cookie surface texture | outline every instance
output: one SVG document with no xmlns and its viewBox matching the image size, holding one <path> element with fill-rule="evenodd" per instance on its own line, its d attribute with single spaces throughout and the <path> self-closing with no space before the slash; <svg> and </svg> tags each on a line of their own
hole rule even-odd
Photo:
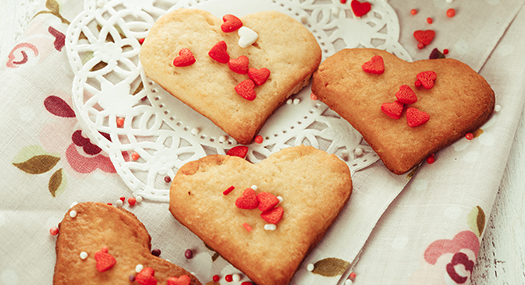
<svg viewBox="0 0 525 285">
<path fill-rule="evenodd" d="M 345 119 L 359 132 L 378 155 L 388 169 L 397 174 L 405 173 L 432 154 L 461 138 L 467 133 L 477 130 L 488 120 L 493 111 L 495 102 L 494 92 L 484 78 L 478 74 L 467 65 L 454 59 L 445 59 L 423 60 L 409 63 L 385 51 L 364 49 L 343 49 L 325 60 L 313 76 L 312 90 L 318 98 Z M 396 102 L 396 93 L 402 85 L 409 85 L 417 95 L 417 102 L 405 105 L 400 119 L 393 119 L 381 110 L 381 104 Z M 362 65 L 377 54 L 384 59 L 385 72 L 380 75 L 363 72 Z M 429 115 L 428 121 L 411 128 L 407 122 L 407 108 L 414 108 Z M 434 71 L 437 78 L 431 82 L 434 86 L 425 86 L 416 84 L 418 73 Z M 409 124 L 415 125 L 409 117 Z"/>
<path fill-rule="evenodd" d="M 232 156 L 211 155 L 185 165 L 178 171 L 172 183 L 170 193 L 170 210 L 174 217 L 198 236 L 207 244 L 258 285 L 280 285 L 289 283 L 302 261 L 321 239 L 349 199 L 352 189 L 349 167 L 337 157 L 311 147 L 297 146 L 284 149 L 270 156 L 258 164 L 253 164 L 241 158 Z M 251 185 L 256 185 L 257 193 L 265 192 L 283 198 L 281 202 L 273 208 L 277 212 L 283 211 L 282 217 L 276 224 L 276 230 L 265 230 L 266 221 L 262 218 L 260 209 L 241 209 L 236 207 L 235 202 Z M 225 196 L 223 192 L 231 186 L 236 188 Z M 266 215 L 273 215 L 268 210 Z"/>
<path fill-rule="evenodd" d="M 192 285 L 197 285 L 201 284 L 196 278 L 184 269 L 165 260 L 151 254 L 150 237 L 145 227 L 131 212 L 102 203 L 86 202 L 77 204 L 69 210 L 60 224 L 56 245 L 57 258 L 54 271 L 53 284 L 131 284 L 128 276 L 133 275 L 138 277 L 139 273 L 135 271 L 138 263 L 144 267 L 153 269 L 155 278 L 158 284 L 166 284 L 169 277 L 179 277 L 185 275 L 189 277 Z M 115 259 L 115 263 L 100 269 L 111 257 Z M 85 259 L 81 259 L 81 253 L 86 253 Z M 75 214 L 71 215 L 72 210 Z"/>
<path fill-rule="evenodd" d="M 309 83 L 309 79 L 321 61 L 321 50 L 314 36 L 300 23 L 289 16 L 275 11 L 260 12 L 240 17 L 244 26 L 259 34 L 256 42 L 246 48 L 241 48 L 238 43 L 240 38 L 237 32 L 226 33 L 221 30 L 222 20 L 205 11 L 196 9 L 179 9 L 163 16 L 154 24 L 143 44 L 140 53 L 140 60 L 148 77 L 155 81 L 167 91 L 195 110 L 209 119 L 241 144 L 250 143 L 269 116 L 290 96 L 298 92 Z M 255 86 L 256 98 L 252 101 L 247 100 L 236 93 L 235 88 L 240 82 L 249 79 L 248 75 L 236 73 L 229 68 L 227 63 L 221 63 L 211 58 L 208 53 L 220 41 L 225 41 L 230 59 L 235 59 L 245 55 L 249 60 L 249 68 L 267 68 L 271 73 L 267 81 L 260 86 Z M 173 61 L 183 47 L 189 49 L 195 57 L 195 63 L 185 67 L 173 67 Z"/>
</svg>

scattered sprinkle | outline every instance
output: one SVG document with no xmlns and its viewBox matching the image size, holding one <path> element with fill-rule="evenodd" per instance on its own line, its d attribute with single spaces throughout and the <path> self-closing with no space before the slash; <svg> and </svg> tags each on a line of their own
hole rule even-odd
<svg viewBox="0 0 525 285">
<path fill-rule="evenodd" d="M 352 0 L 351 3 L 351 7 L 353 12 L 356 17 L 360 17 L 366 15 L 371 9 L 371 4 L 368 2 L 360 2 L 356 0 Z"/>
<path fill-rule="evenodd" d="M 71 218 L 75 218 L 77 216 L 77 212 L 75 210 L 71 210 L 70 213 L 69 212 Z"/>
<path fill-rule="evenodd" d="M 348 280 L 345 280 L 345 285 L 352 285 L 353 283 L 354 282 L 350 279 L 346 279 Z"/>
<path fill-rule="evenodd" d="M 433 19 L 429 17 L 426 19 L 426 20 L 428 24 L 432 24 L 433 23 Z"/>
<path fill-rule="evenodd" d="M 256 32 L 249 28 L 244 26 L 239 29 L 238 32 L 239 39 L 238 44 L 241 48 L 246 48 L 250 46 L 254 43 L 255 43 L 258 38 L 258 34 Z"/>
<path fill-rule="evenodd" d="M 443 51 L 443 55 L 444 53 L 445 55 L 449 53 L 449 50 L 448 49 L 444 49 Z"/>
<path fill-rule="evenodd" d="M 220 143 L 224 143 L 227 139 L 228 138 L 224 135 L 221 135 L 218 139 Z"/>
<path fill-rule="evenodd" d="M 135 268 L 135 272 L 140 273 L 144 268 L 142 264 L 138 264 Z"/>
<path fill-rule="evenodd" d="M 245 223 L 244 222 L 243 227 L 249 232 L 251 232 L 253 230 L 251 226 L 249 224 Z"/>
<path fill-rule="evenodd" d="M 83 261 L 84 260 L 88 257 L 88 253 L 83 251 L 83 252 L 80 253 L 80 257 Z"/>
<path fill-rule="evenodd" d="M 313 271 L 315 267 L 314 264 L 310 264 L 312 263 L 308 264 L 306 269 L 310 272 L 312 272 Z"/>
<path fill-rule="evenodd" d="M 230 14 L 226 14 L 222 18 L 224 22 L 221 26 L 221 30 L 226 33 L 232 32 L 237 30 L 243 26 L 242 22 L 239 18 L 234 15 Z"/>
<path fill-rule="evenodd" d="M 435 162 L 435 157 L 432 155 L 426 158 L 426 162 L 429 164 L 431 164 Z"/>
<path fill-rule="evenodd" d="M 200 129 L 196 128 L 192 128 L 191 133 L 193 135 L 198 135 L 200 133 Z"/>
<path fill-rule="evenodd" d="M 219 41 L 218 43 L 214 45 L 210 51 L 208 53 L 209 56 L 213 59 L 220 63 L 224 63 L 225 64 L 229 62 L 230 58 L 229 54 L 227 52 L 227 44 L 223 41 Z"/>
<path fill-rule="evenodd" d="M 244 281 L 246 282 L 242 282 L 241 285 L 253 285 L 253 283 L 248 281 Z"/>
<path fill-rule="evenodd" d="M 233 278 L 231 274 L 229 274 L 225 276 L 225 281 L 230 282 L 234 281 L 233 280 Z"/>
<path fill-rule="evenodd" d="M 261 192 L 257 194 L 257 199 L 259 203 L 258 208 L 261 212 L 264 212 L 269 210 L 276 206 L 276 205 L 280 203 L 280 202 L 277 197 L 270 193 L 265 192 Z"/>
<path fill-rule="evenodd" d="M 418 110 L 417 108 L 411 107 L 407 109 L 406 114 L 407 122 L 410 127 L 416 127 L 424 124 L 430 119 L 430 115 L 427 113 L 423 111 Z"/>
<path fill-rule="evenodd" d="M 55 236 L 56 235 L 59 233 L 59 229 L 56 227 L 51 227 L 49 231 L 51 235 Z"/>
<path fill-rule="evenodd" d="M 501 111 L 502 107 L 499 105 L 495 105 L 494 110 L 496 112 L 497 112 Z"/>
<path fill-rule="evenodd" d="M 134 206 L 136 203 L 136 199 L 135 197 L 132 197 L 128 198 L 128 203 L 130 206 Z"/>
<path fill-rule="evenodd" d="M 268 231 L 275 231 L 277 227 L 276 226 L 275 224 L 265 224 L 264 227 L 265 230 Z"/>
<path fill-rule="evenodd" d="M 420 42 L 419 44 L 418 42 L 418 49 L 422 49 L 426 46 L 424 44 Z"/>
<path fill-rule="evenodd" d="M 254 140 L 255 140 L 256 143 L 261 144 L 263 141 L 263 137 L 259 135 L 257 135 Z"/>
<path fill-rule="evenodd" d="M 123 202 L 121 200 L 117 200 L 115 203 L 115 206 L 118 207 L 122 207 L 123 206 Z"/>
<path fill-rule="evenodd" d="M 413 15 L 415 15 L 419 12 L 415 9 L 411 9 L 410 13 Z"/>
<path fill-rule="evenodd" d="M 220 279 L 220 277 L 218 275 L 214 275 L 212 278 L 214 282 L 218 282 Z"/>
<path fill-rule="evenodd" d="M 145 39 L 143 38 L 142 38 L 138 40 L 141 45 L 143 44 Z"/>
<path fill-rule="evenodd" d="M 166 176 L 165 175 L 164 180 L 166 183 L 170 183 L 171 181 L 171 177 L 170 176 Z"/>
<path fill-rule="evenodd" d="M 254 189 L 252 190 L 257 190 L 258 188 L 258 186 L 256 185 L 252 185 L 250 188 Z"/>
<path fill-rule="evenodd" d="M 353 280 L 354 279 L 356 278 L 356 274 L 357 273 L 354 272 L 350 273 L 349 278 Z"/>
<path fill-rule="evenodd" d="M 141 157 L 140 156 L 138 153 L 134 152 L 133 152 L 131 156 L 132 160 L 137 160 Z"/>
<path fill-rule="evenodd" d="M 271 73 L 269 69 L 265 68 L 255 69 L 257 68 L 249 68 L 247 72 L 249 78 L 253 80 L 255 84 L 259 86 L 264 84 L 268 79 Z"/>
<path fill-rule="evenodd" d="M 277 224 L 281 219 L 283 215 L 284 211 L 282 207 L 276 207 L 272 209 L 261 213 L 261 218 L 267 222 L 271 224 Z"/>
<path fill-rule="evenodd" d="M 227 190 L 223 191 L 223 195 L 227 195 L 235 189 L 235 188 L 234 186 L 230 186 Z"/>
<path fill-rule="evenodd" d="M 257 196 L 255 192 L 252 188 L 246 188 L 243 193 L 242 196 L 238 197 L 235 202 L 236 207 L 237 207 L 241 209 L 253 209 L 257 208 L 259 203 L 257 199 Z"/>
<path fill-rule="evenodd" d="M 245 158 L 249 150 L 247 146 L 236 146 L 227 151 L 226 155 L 231 156 L 236 156 L 241 158 Z"/>
<path fill-rule="evenodd" d="M 161 252 L 161 250 L 159 249 L 154 249 L 151 251 L 152 255 L 157 256 L 157 257 L 160 256 Z"/>
<path fill-rule="evenodd" d="M 184 254 L 186 259 L 192 259 L 193 257 L 193 251 L 191 249 L 187 249 Z"/>
<path fill-rule="evenodd" d="M 341 155 L 343 158 L 343 159 L 347 160 L 349 157 L 349 151 L 345 149 L 346 150 L 342 150 Z"/>
<path fill-rule="evenodd" d="M 293 101 L 294 106 L 295 105 L 298 105 L 299 104 L 301 100 L 299 98 L 295 98 Z"/>
<path fill-rule="evenodd" d="M 437 78 L 437 74 L 433 71 L 425 71 L 420 73 L 419 73 L 416 75 L 417 79 L 425 89 L 431 89 L 434 85 L 435 81 Z"/>
<path fill-rule="evenodd" d="M 120 197 L 119 199 L 123 202 L 125 202 L 126 198 L 125 200 L 125 197 Z"/>
<path fill-rule="evenodd" d="M 118 127 L 122 127 L 124 124 L 125 119 L 121 117 L 117 118 L 116 122 Z"/>
<path fill-rule="evenodd" d="M 318 97 L 313 93 L 311 93 L 310 96 L 311 100 L 315 100 L 313 101 L 318 100 Z"/>
<path fill-rule="evenodd" d="M 362 66 L 363 71 L 370 73 L 379 75 L 384 73 L 385 68 L 384 66 L 384 62 L 382 57 L 378 55 L 372 57 L 370 61 L 365 62 Z"/>
<path fill-rule="evenodd" d="M 446 13 L 447 17 L 451 17 L 450 18 L 454 17 L 456 13 L 455 9 L 451 8 L 447 10 Z"/>
<path fill-rule="evenodd" d="M 467 133 L 465 136 L 466 139 L 468 140 L 472 140 L 474 137 L 475 136 L 471 133 Z"/>
<path fill-rule="evenodd" d="M 111 268 L 115 265 L 117 261 L 116 260 L 112 255 L 108 253 L 108 251 L 107 247 L 103 247 L 101 250 L 95 253 L 94 257 L 96 261 L 96 268 L 99 272 L 103 272 Z"/>
<path fill-rule="evenodd" d="M 283 198 L 281 196 L 277 196 L 277 198 L 279 201 L 279 203 L 282 203 L 283 202 Z"/>
<path fill-rule="evenodd" d="M 418 41 L 418 48 L 422 49 L 424 47 L 430 44 L 434 38 L 435 36 L 435 31 L 431 30 L 416 30 L 413 34 L 414 38 Z"/>
<path fill-rule="evenodd" d="M 361 148 L 356 148 L 354 151 L 355 155 L 357 156 L 361 156 L 363 153 L 363 149 Z"/>
<path fill-rule="evenodd" d="M 247 74 L 249 69 L 249 58 L 246 56 L 242 55 L 237 58 L 231 58 L 228 64 L 229 69 L 234 72 L 240 74 Z"/>
<path fill-rule="evenodd" d="M 70 208 L 71 208 L 77 205 L 78 203 L 77 202 L 73 202 L 70 206 Z"/>
<path fill-rule="evenodd" d="M 136 196 L 136 199 L 137 203 L 141 203 L 143 200 L 142 196 Z"/>
<path fill-rule="evenodd" d="M 254 89 L 256 84 L 253 80 L 249 79 L 242 81 L 235 86 L 235 90 L 240 96 L 249 101 L 253 101 L 256 97 L 256 93 Z"/>
<path fill-rule="evenodd" d="M 234 282 L 239 282 L 241 279 L 241 275 L 237 273 L 233 273 L 235 274 L 232 274 L 232 278 Z"/>
<path fill-rule="evenodd" d="M 447 3 L 452 3 L 454 1 L 452 0 L 446 0 Z"/>
<path fill-rule="evenodd" d="M 182 48 L 179 52 L 179 56 L 176 57 L 173 61 L 173 65 L 177 67 L 186 67 L 191 65 L 195 63 L 197 61 L 196 60 L 192 52 L 187 48 Z"/>
<path fill-rule="evenodd" d="M 135 275 L 129 275 L 128 279 L 130 282 L 134 282 L 135 280 Z"/>
<path fill-rule="evenodd" d="M 293 101 L 292 99 L 288 99 L 286 102 L 286 104 L 290 105 L 294 102 Z"/>
<path fill-rule="evenodd" d="M 346 0 L 340 0 L 341 3 L 344 4 L 348 1 Z"/>
</svg>

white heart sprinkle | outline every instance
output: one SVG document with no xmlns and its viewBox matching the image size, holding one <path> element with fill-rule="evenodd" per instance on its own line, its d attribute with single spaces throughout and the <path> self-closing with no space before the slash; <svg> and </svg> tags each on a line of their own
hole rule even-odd
<svg viewBox="0 0 525 285">
<path fill-rule="evenodd" d="M 248 47 L 254 43 L 258 38 L 258 34 L 254 31 L 244 26 L 238 30 L 238 34 L 240 38 L 238 42 L 238 43 L 241 48 L 245 48 Z"/>
</svg>

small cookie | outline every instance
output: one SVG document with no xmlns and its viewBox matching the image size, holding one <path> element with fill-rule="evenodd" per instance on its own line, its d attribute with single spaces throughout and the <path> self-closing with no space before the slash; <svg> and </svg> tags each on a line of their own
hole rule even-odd
<svg viewBox="0 0 525 285">
<path fill-rule="evenodd" d="M 432 154 L 461 138 L 467 133 L 477 130 L 488 120 L 493 111 L 495 102 L 494 92 L 484 78 L 465 64 L 453 59 L 422 60 L 411 63 L 406 62 L 385 51 L 365 48 L 361 49 L 343 49 L 325 60 L 313 76 L 312 90 L 317 97 L 350 123 L 355 129 L 359 131 L 389 169 L 396 174 L 405 173 Z M 381 75 L 370 72 L 365 64 L 379 55 L 384 61 L 384 71 Z"/>
<path fill-rule="evenodd" d="M 148 77 L 155 81 L 167 91 L 195 110 L 209 119 L 241 144 L 249 144 L 270 115 L 290 96 L 298 92 L 309 83 L 311 75 L 319 65 L 322 56 L 320 47 L 315 38 L 303 25 L 288 15 L 274 11 L 259 12 L 240 17 L 242 27 L 234 32 L 225 32 L 220 28 L 225 22 L 206 11 L 195 9 L 179 9 L 163 16 L 152 27 L 141 48 L 140 60 Z M 196 60 L 191 65 L 179 67 L 172 65 L 182 49 L 188 49 Z M 254 43 L 244 47 L 244 41 L 252 42 L 255 39 Z M 238 58 L 244 59 L 240 68 Z M 253 71 L 246 74 L 248 69 Z"/>
<path fill-rule="evenodd" d="M 234 156 L 211 155 L 185 165 L 179 169 L 172 183 L 170 193 L 170 210 L 174 217 L 198 236 L 207 244 L 258 285 L 277 285 L 288 284 L 304 258 L 317 244 L 334 221 L 348 200 L 352 190 L 352 183 L 348 166 L 336 156 L 307 146 L 297 146 L 284 149 L 270 156 L 258 164 L 253 164 L 241 158 Z"/>
<path fill-rule="evenodd" d="M 159 284 L 167 284 L 169 278 L 173 277 L 187 281 L 179 284 L 198 285 L 202 284 L 194 276 L 182 268 L 152 254 L 151 249 L 150 237 L 144 225 L 129 211 L 102 203 L 87 202 L 75 205 L 67 213 L 59 226 L 59 232 L 56 243 L 56 252 L 57 256 L 53 280 L 53 284 L 118 284 L 127 285 L 131 284 L 130 279 L 136 280 L 134 284 L 154 284 L 153 278 Z M 135 272 L 138 267 L 143 268 L 140 272 Z"/>
</svg>

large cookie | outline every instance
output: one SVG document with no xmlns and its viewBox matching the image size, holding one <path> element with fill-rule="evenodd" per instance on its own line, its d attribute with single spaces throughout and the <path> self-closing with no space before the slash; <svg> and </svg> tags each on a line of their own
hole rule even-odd
<svg viewBox="0 0 525 285">
<path fill-rule="evenodd" d="M 53 280 L 53 284 L 118 284 L 127 285 L 132 284 L 130 278 L 136 280 L 134 284 L 151 285 L 155 284 L 182 285 L 197 285 L 201 284 L 194 276 L 180 267 L 151 254 L 151 248 L 150 237 L 144 225 L 131 213 L 123 209 L 101 203 L 86 202 L 75 205 L 68 211 L 60 225 L 56 245 L 57 258 Z M 137 274 L 136 270 L 140 263 L 144 269 Z"/>
<path fill-rule="evenodd" d="M 475 131 L 488 120 L 493 111 L 495 102 L 494 92 L 484 78 L 465 64 L 453 59 L 424 60 L 408 63 L 385 51 L 373 49 L 344 49 L 325 60 L 313 76 L 312 90 L 319 98 L 361 133 L 366 141 L 376 152 L 388 169 L 397 174 L 405 173 L 430 155 L 449 145 L 469 132 Z"/>
<path fill-rule="evenodd" d="M 334 221 L 350 197 L 352 185 L 348 166 L 337 157 L 311 147 L 298 146 L 284 149 L 270 156 L 258 164 L 252 164 L 241 158 L 233 156 L 212 155 L 187 164 L 180 168 L 172 182 L 170 194 L 170 210 L 176 219 L 197 235 L 206 243 L 258 285 L 277 285 L 288 284 L 304 258 L 317 244 Z M 275 204 L 278 196 L 282 197 L 282 202 Z"/>
<path fill-rule="evenodd" d="M 315 38 L 303 25 L 287 15 L 274 11 L 257 12 L 240 18 L 244 28 L 249 28 L 258 35 L 257 40 L 246 48 L 240 47 L 238 31 L 224 33 L 221 27 L 224 21 L 205 11 L 194 9 L 178 9 L 160 18 L 153 26 L 143 44 L 140 54 L 140 60 L 148 77 L 156 82 L 173 95 L 209 119 L 241 144 L 250 143 L 269 116 L 290 96 L 300 90 L 309 83 L 309 79 L 321 61 L 321 50 Z M 227 57 L 222 63 L 210 57 L 209 53 L 221 40 L 226 44 L 228 57 L 234 61 L 244 55 L 250 63 L 246 66 L 261 71 L 265 67 L 270 73 L 269 78 L 261 85 L 254 84 L 255 99 L 251 98 L 246 99 L 234 90 L 240 83 L 250 79 L 251 75 L 236 72 L 246 73 L 242 60 L 234 63 L 234 72 L 229 66 Z M 222 62 L 225 55 L 224 51 L 217 47 L 212 54 Z M 174 66 L 174 59 L 178 57 L 181 50 L 185 51 L 178 62 L 181 66 Z M 252 89 L 243 83 L 245 93 L 250 93 Z M 254 34 L 245 31 L 247 39 Z M 194 57 L 194 63 L 188 53 L 187 48 Z M 263 75 L 255 75 L 260 80 Z"/>
</svg>

